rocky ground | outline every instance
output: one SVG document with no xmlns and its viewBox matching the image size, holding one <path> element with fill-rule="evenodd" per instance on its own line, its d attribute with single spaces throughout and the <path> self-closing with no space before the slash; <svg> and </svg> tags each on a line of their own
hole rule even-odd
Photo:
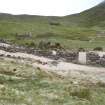
<svg viewBox="0 0 105 105">
<path fill-rule="evenodd" d="M 8 52 L 1 50 L 0 49 L 0 54 L 4 56 L 4 57 L 8 57 L 9 58 L 22 60 L 24 63 L 26 59 L 29 62 L 27 63 L 31 65 L 35 68 L 41 69 L 42 70 L 46 70 L 46 72 L 51 71 L 49 72 L 53 72 L 63 77 L 67 77 L 69 76 L 83 78 L 81 79 L 85 78 L 89 78 L 89 80 L 94 81 L 92 80 L 97 81 L 99 81 L 104 82 L 105 80 L 105 68 L 101 67 L 95 67 L 83 65 L 76 64 L 64 62 L 65 61 L 53 60 L 48 58 L 36 56 L 31 54 L 23 53 L 19 52 L 15 53 Z"/>
<path fill-rule="evenodd" d="M 20 51 L 16 52 L 17 51 L 12 52 L 8 51 L 9 50 L 5 51 L 2 49 L 1 48 L 0 53 L 1 57 L 3 57 L 15 59 L 22 60 L 24 63 L 26 60 L 30 63 L 27 63 L 32 66 L 37 69 L 37 68 L 42 70 L 46 70 L 46 72 L 53 72 L 63 77 L 67 77 L 71 76 L 72 77 L 76 77 L 76 78 L 78 77 L 82 79 L 87 78 L 89 78 L 90 81 L 94 81 L 95 82 L 99 81 L 104 82 L 105 80 L 105 68 L 103 67 L 94 67 L 87 65 L 74 64 L 69 62 L 69 63 L 63 60 L 57 59 L 59 60 L 53 60 L 55 59 L 48 58 L 41 56 L 33 54 L 28 54 L 30 53 Z M 3 43 L 1 43 L 0 46 L 5 48 L 5 49 L 10 47 L 10 45 Z M 16 46 L 15 48 L 17 48 Z"/>
<path fill-rule="evenodd" d="M 100 77 L 102 74 L 98 76 L 98 74 L 92 71 L 92 74 L 89 70 L 89 73 L 81 71 L 77 71 L 80 70 L 80 69 L 72 71 L 67 75 L 65 76 L 61 75 L 60 71 L 58 70 L 59 71 L 58 73 L 56 69 L 55 71 L 49 69 L 49 70 L 40 68 L 39 65 L 37 67 L 36 65 L 42 63 L 41 61 L 33 59 L 28 59 L 24 58 L 20 59 L 16 58 L 0 57 L 0 105 L 104 105 L 105 101 L 104 102 L 105 92 L 105 83 L 103 82 L 102 82 Z M 55 65 L 55 62 L 53 62 L 53 65 Z M 96 79 L 96 75 L 97 77 L 97 82 Z M 48 61 L 51 62 L 53 61 Z M 104 77 L 104 72 L 103 75 Z"/>
<path fill-rule="evenodd" d="M 104 105 L 105 101 L 104 102 L 105 92 L 105 68 L 103 67 L 95 67 L 77 64 L 69 63 L 65 61 L 61 60 L 55 60 L 48 58 L 31 54 L 20 52 L 10 52 L 2 50 L 0 50 L 0 101 L 0 105 Z"/>
</svg>

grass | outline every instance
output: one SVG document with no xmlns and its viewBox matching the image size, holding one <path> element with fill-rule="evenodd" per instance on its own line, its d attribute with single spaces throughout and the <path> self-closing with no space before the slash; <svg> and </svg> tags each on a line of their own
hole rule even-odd
<svg viewBox="0 0 105 105">
<path fill-rule="evenodd" d="M 49 41 L 53 42 L 51 43 L 57 42 L 61 43 L 62 46 L 68 49 L 76 49 L 80 47 L 83 47 L 87 49 L 92 49 L 96 47 L 100 47 L 102 46 L 105 50 L 105 37 L 97 38 L 97 35 L 99 35 L 104 32 L 105 24 L 105 18 L 104 20 L 105 15 L 104 11 L 105 7 L 105 3 L 100 4 L 100 5 L 90 9 L 78 14 L 70 15 L 62 17 L 42 16 L 23 15 L 16 15 L 18 16 L 7 14 L 0 14 L 0 38 L 6 39 L 13 43 L 21 45 L 26 45 L 26 43 L 35 43 L 36 46 L 41 40 Z M 32 33 L 32 37 L 30 38 L 21 38 L 19 40 L 16 36 L 16 33 L 21 34 L 27 33 L 30 32 Z"/>
<path fill-rule="evenodd" d="M 21 45 L 25 45 L 28 43 L 35 43 L 36 46 L 35 47 L 38 45 L 39 41 L 43 40 L 47 41 L 51 41 L 52 43 L 57 42 L 61 43 L 62 46 L 68 49 L 75 49 L 81 47 L 83 47 L 89 49 L 93 49 L 94 47 L 98 47 L 103 46 L 101 47 L 105 48 L 105 38 L 97 39 L 97 34 L 98 32 L 102 32 L 105 29 L 97 26 L 91 27 L 89 27 L 81 26 L 80 23 L 75 20 L 75 16 L 59 17 L 47 17 L 35 16 L 31 16 L 25 15 L 27 16 L 21 15 L 19 16 L 9 15 L 4 14 L 0 16 L 0 38 L 6 39 L 13 43 Z M 16 33 L 21 34 L 27 33 L 30 32 L 32 33 L 32 37 L 30 38 L 22 38 L 18 39 L 16 36 Z M 59 25 L 51 25 L 50 23 L 54 21 L 60 23 Z M 80 14 L 78 14 L 76 19 L 77 19 L 79 22 L 80 18 L 82 18 Z M 75 21 L 77 25 L 73 25 L 74 23 Z M 91 43 L 89 42 L 92 40 L 93 40 Z"/>
<path fill-rule="evenodd" d="M 0 71 L 5 71 L 14 72 L 13 69 L 15 68 L 16 70 L 14 74 L 9 75 L 6 72 L 0 73 L 0 104 L 5 105 L 47 105 L 104 105 L 105 101 L 104 99 L 105 97 L 105 88 L 103 83 L 96 83 L 98 84 L 94 86 L 94 85 L 90 87 L 89 85 L 79 84 L 77 85 L 73 84 L 72 80 L 64 78 L 61 78 L 53 73 L 48 73 L 39 69 L 35 69 L 31 66 L 24 63 L 25 64 L 23 64 L 17 60 L 1 59 L 0 60 Z M 33 73 L 34 70 L 34 75 Z"/>
<path fill-rule="evenodd" d="M 0 104 L 3 105 L 105 105 L 105 84 L 100 82 L 95 85 L 91 86 L 82 84 L 74 85 L 72 80 L 66 78 L 62 78 L 59 76 L 53 73 L 49 72 L 46 73 L 44 70 L 36 69 L 29 65 L 30 64 L 23 63 L 23 61 L 0 58 Z M 54 42 L 59 42 L 66 49 L 75 49 L 79 48 L 92 49 L 98 47 L 103 47 L 105 50 L 105 37 L 97 37 L 97 34 L 100 35 L 100 33 L 104 31 L 105 24 L 104 20 L 104 9 L 97 7 L 96 7 L 88 11 L 82 13 L 69 16 L 61 17 L 51 17 L 31 16 L 25 15 L 15 16 L 7 14 L 0 14 L 0 39 L 6 39 L 15 44 L 22 45 L 30 44 L 31 42 L 35 43 L 36 47 L 41 40 Z M 16 36 L 16 33 L 21 34 L 27 33 L 29 32 L 33 33 L 31 38 L 22 38 L 18 39 Z M 51 23 L 56 23 L 60 25 L 51 25 Z M 100 9 L 103 12 L 96 12 Z M 93 14 L 97 13 L 97 15 Z"/>
</svg>

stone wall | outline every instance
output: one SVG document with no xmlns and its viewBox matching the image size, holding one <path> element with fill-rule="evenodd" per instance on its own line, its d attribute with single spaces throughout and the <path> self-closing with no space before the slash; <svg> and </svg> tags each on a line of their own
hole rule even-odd
<svg viewBox="0 0 105 105">
<path fill-rule="evenodd" d="M 96 65 L 98 65 L 105 66 L 105 55 L 102 51 L 102 54 L 100 55 L 101 52 L 88 52 L 87 55 L 87 64 Z"/>
<path fill-rule="evenodd" d="M 21 47 L 17 46 L 9 46 L 7 47 L 3 45 L 4 46 L 0 46 L 0 50 L 3 50 L 9 52 L 15 52 L 13 53 L 18 52 L 27 53 L 39 56 L 42 56 L 56 60 L 62 60 L 68 62 L 77 63 L 82 64 L 95 65 L 105 66 L 105 52 L 100 52 L 94 51 L 92 52 L 93 51 L 89 52 L 78 52 L 74 51 L 76 52 L 70 51 L 62 51 L 58 50 L 60 51 L 55 51 L 57 53 L 53 54 L 54 51 L 51 50 L 50 51 L 38 50 L 32 48 L 28 48 L 20 46 Z"/>
</svg>

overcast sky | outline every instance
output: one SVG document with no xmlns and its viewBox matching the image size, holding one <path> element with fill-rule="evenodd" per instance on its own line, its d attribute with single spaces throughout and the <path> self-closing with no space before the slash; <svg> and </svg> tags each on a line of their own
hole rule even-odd
<svg viewBox="0 0 105 105">
<path fill-rule="evenodd" d="M 20 14 L 24 14 L 39 15 L 60 16 L 68 15 L 80 12 L 87 9 L 92 7 L 96 5 L 102 1 L 104 0 L 0 0 L 0 12 L 5 13 Z"/>
</svg>

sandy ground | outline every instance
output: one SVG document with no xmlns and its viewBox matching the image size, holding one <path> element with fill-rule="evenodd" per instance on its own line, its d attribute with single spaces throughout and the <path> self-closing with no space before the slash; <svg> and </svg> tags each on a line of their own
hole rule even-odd
<svg viewBox="0 0 105 105">
<path fill-rule="evenodd" d="M 61 61 L 57 61 L 43 57 L 36 56 L 31 54 L 22 53 L 18 52 L 16 53 L 12 53 L 1 50 L 0 51 L 0 55 L 4 54 L 5 56 L 10 55 L 11 57 L 15 57 L 18 58 L 18 57 L 22 58 L 31 59 L 35 61 L 31 63 L 33 64 L 32 65 L 36 68 L 39 68 L 40 69 L 49 71 L 54 72 L 60 75 L 66 77 L 64 76 L 68 77 L 66 76 L 71 76 L 76 78 L 77 77 L 82 78 L 86 77 L 84 78 L 88 78 L 92 80 L 95 79 L 93 80 L 103 81 L 104 83 L 105 79 L 105 68 L 101 67 L 94 67 L 85 65 L 81 65 L 77 64 L 69 63 Z"/>
<path fill-rule="evenodd" d="M 21 53 L 20 52 L 14 53 L 8 52 L 1 50 L 0 51 L 0 55 L 4 54 L 2 55 L 6 56 L 10 55 L 8 56 L 19 58 L 17 57 L 31 59 L 38 61 L 39 61 L 41 62 L 36 65 L 50 70 L 73 70 L 71 69 L 76 70 L 92 71 L 90 72 L 94 71 L 96 72 L 100 72 L 104 70 L 105 70 L 105 68 L 99 67 L 94 67 L 83 65 L 76 64 L 64 62 L 65 61 L 58 61 L 43 57 L 36 56 L 31 54 Z M 56 63 L 56 65 L 52 64 L 55 63 Z"/>
<path fill-rule="evenodd" d="M 77 64 L 69 63 L 62 61 L 57 61 L 43 57 L 36 56 L 31 54 L 22 53 L 18 52 L 16 53 L 12 53 L 1 50 L 0 49 L 0 53 L 1 57 L 2 55 L 6 56 L 8 55 L 14 58 L 21 58 L 30 59 L 34 61 L 29 63 L 36 68 L 37 68 L 51 72 L 57 73 L 57 74 L 62 76 L 65 77 L 69 77 L 85 79 L 93 81 L 98 81 L 105 82 L 105 68 L 99 67 L 94 67 L 85 65 L 81 65 Z M 0 46 L 8 47 L 12 46 L 11 45 L 3 43 L 0 43 Z M 100 55 L 98 56 L 102 56 L 105 55 L 105 52 L 95 52 Z"/>
</svg>

